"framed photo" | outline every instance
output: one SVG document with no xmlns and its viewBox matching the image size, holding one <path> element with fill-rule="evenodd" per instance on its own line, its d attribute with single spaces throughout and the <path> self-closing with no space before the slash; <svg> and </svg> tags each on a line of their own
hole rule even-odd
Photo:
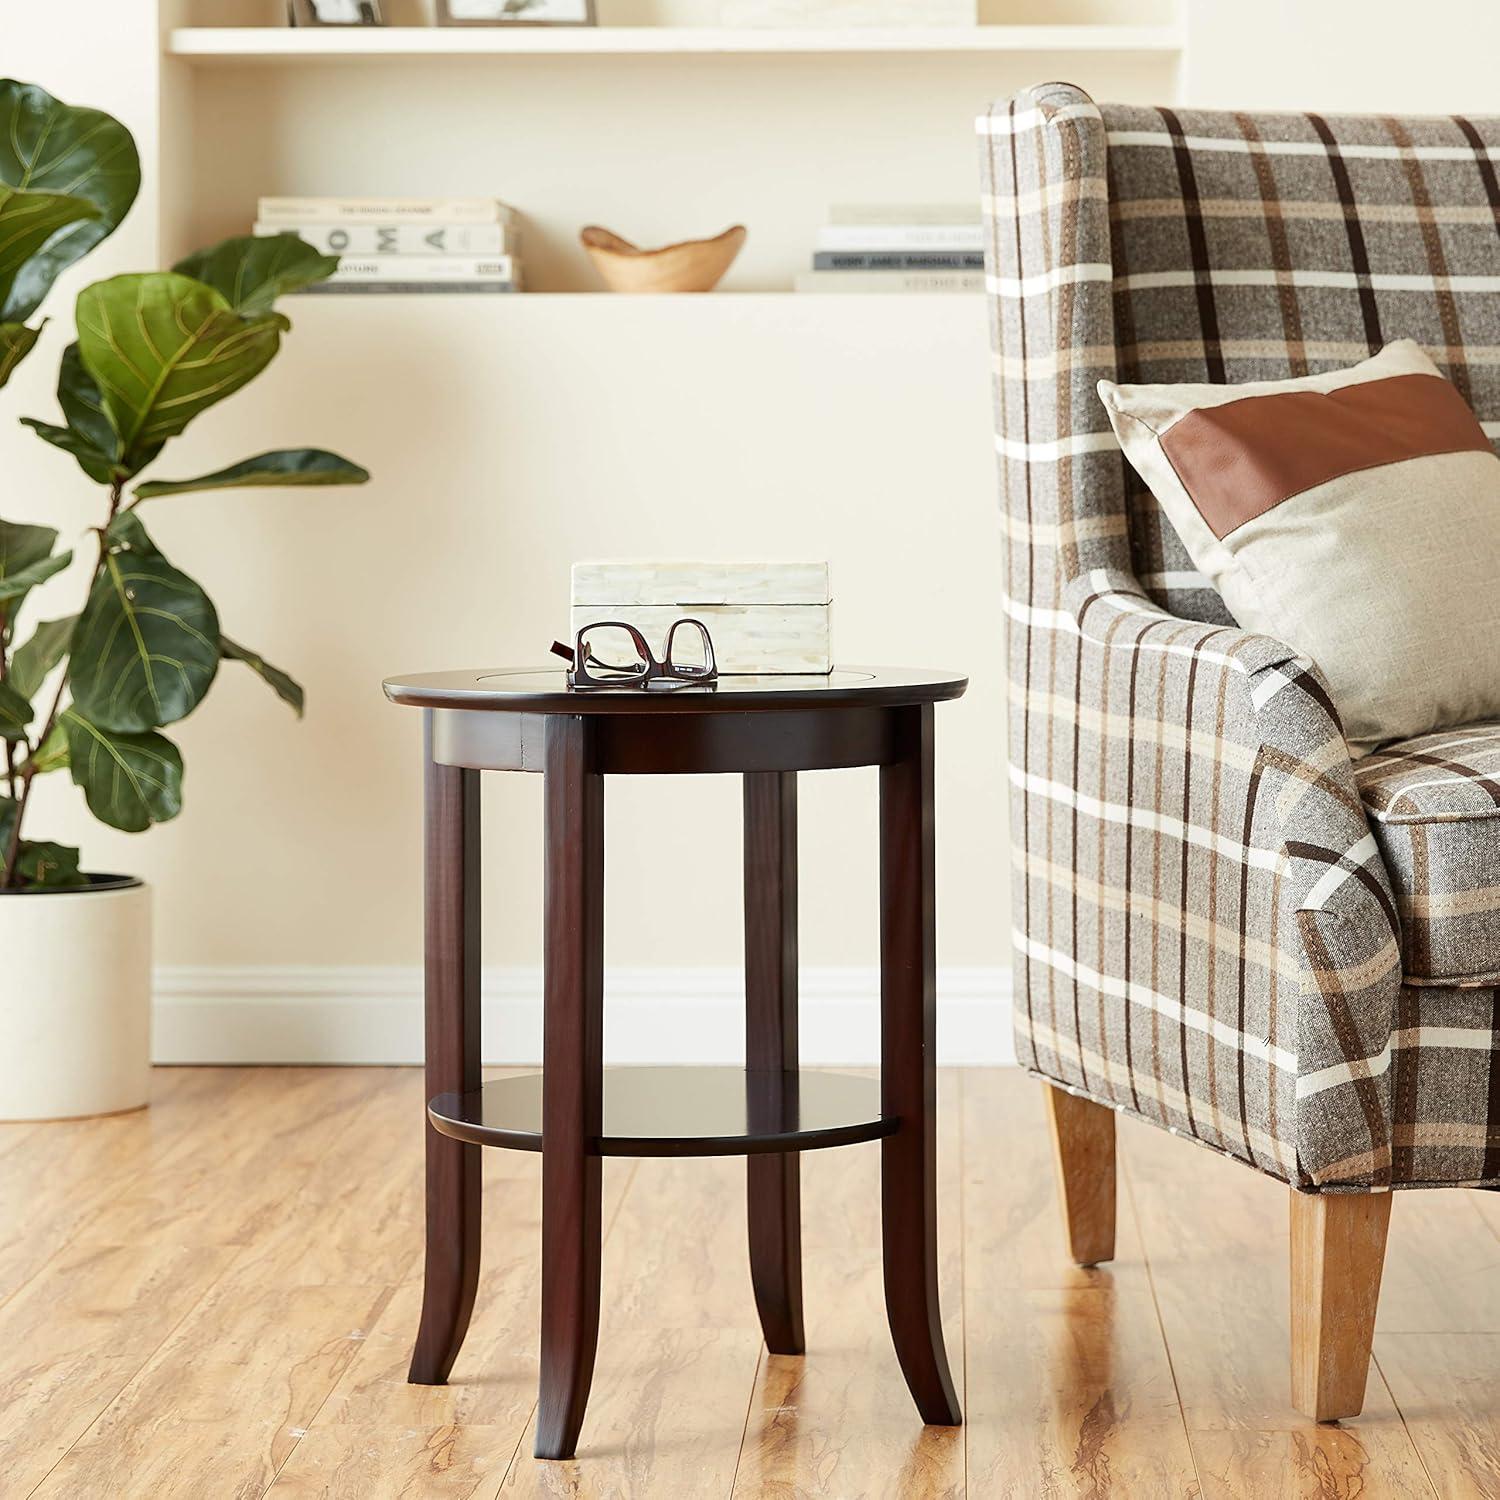
<svg viewBox="0 0 1500 1500">
<path fill-rule="evenodd" d="M 596 20 L 594 0 L 437 0 L 438 25 L 446 26 L 594 25 Z"/>
<path fill-rule="evenodd" d="M 291 26 L 378 26 L 384 24 L 380 8 L 380 0 L 288 0 L 288 19 Z"/>
</svg>

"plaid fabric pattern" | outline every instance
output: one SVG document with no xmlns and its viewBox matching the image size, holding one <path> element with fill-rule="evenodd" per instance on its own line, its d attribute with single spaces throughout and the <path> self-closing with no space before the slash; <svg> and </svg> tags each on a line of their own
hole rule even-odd
<svg viewBox="0 0 1500 1500">
<path fill-rule="evenodd" d="M 1356 779 L 1395 890 L 1402 925 L 1404 978 L 1409 985 L 1452 984 L 1493 990 L 1500 986 L 1500 721 L 1403 741 L 1357 764 Z"/>
<path fill-rule="evenodd" d="M 1494 996 L 1485 991 L 1405 986 L 1396 895 L 1368 821 L 1336 713 L 1317 669 L 1278 641 L 1238 630 L 1124 460 L 1093 387 L 1100 377 L 1153 382 L 1279 379 L 1349 365 L 1402 335 L 1419 339 L 1470 402 L 1493 439 L 1500 431 L 1500 121 L 1250 115 L 1098 106 L 1077 88 L 1054 83 L 996 105 L 979 121 L 987 216 L 987 266 L 1006 561 L 1018 1055 L 1037 1074 L 1188 1136 L 1306 1189 L 1500 1181 L 1489 1143 Z"/>
</svg>

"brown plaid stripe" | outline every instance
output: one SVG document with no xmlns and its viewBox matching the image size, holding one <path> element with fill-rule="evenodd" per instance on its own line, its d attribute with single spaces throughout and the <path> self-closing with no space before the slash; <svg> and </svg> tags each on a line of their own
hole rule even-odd
<svg viewBox="0 0 1500 1500">
<path fill-rule="evenodd" d="M 1018 1053 L 1034 1071 L 1307 1187 L 1500 1181 L 1490 1122 L 1493 993 L 1403 982 L 1401 905 L 1363 807 L 1340 727 L 1318 670 L 1276 641 L 1237 630 L 1120 454 L 1093 386 L 1100 377 L 1163 382 L 1269 380 L 1344 366 L 1399 336 L 1415 337 L 1465 390 L 1492 440 L 1500 434 L 1500 230 L 1495 187 L 1500 121 L 1346 119 L 1099 107 L 1078 89 L 1057 83 L 997 104 L 979 123 L 986 190 L 995 413 L 1006 534 Z"/>
</svg>

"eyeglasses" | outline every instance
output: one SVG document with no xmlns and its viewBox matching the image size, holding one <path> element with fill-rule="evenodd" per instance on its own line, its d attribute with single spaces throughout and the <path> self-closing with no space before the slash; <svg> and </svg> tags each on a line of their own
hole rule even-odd
<svg viewBox="0 0 1500 1500">
<path fill-rule="evenodd" d="M 640 630 L 624 621 L 601 621 L 580 628 L 572 648 L 554 640 L 550 650 L 570 663 L 567 678 L 571 689 L 637 688 L 648 691 L 672 690 L 689 686 L 714 686 L 718 675 L 712 642 L 707 628 L 697 619 L 683 618 L 674 622 L 668 632 L 662 657 L 658 660 Z"/>
</svg>

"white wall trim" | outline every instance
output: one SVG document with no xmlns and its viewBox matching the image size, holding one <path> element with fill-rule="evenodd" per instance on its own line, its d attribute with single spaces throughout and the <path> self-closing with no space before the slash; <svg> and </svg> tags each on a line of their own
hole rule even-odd
<svg viewBox="0 0 1500 1500">
<path fill-rule="evenodd" d="M 410 1064 L 422 1061 L 422 974 L 418 967 L 244 965 L 160 968 L 156 972 L 153 1051 L 156 1062 L 171 1064 Z M 743 980 L 738 968 L 611 968 L 606 977 L 606 1056 L 619 1063 L 732 1063 L 742 1060 Z M 807 1065 L 869 1065 L 878 1062 L 878 971 L 872 967 L 810 967 L 801 973 L 801 1052 Z M 1014 1063 L 1010 1024 L 1011 972 L 1001 967 L 958 967 L 939 971 L 939 1063 L 981 1065 Z M 541 1049 L 541 970 L 517 967 L 486 969 L 482 977 L 483 1056 L 489 1064 L 537 1064 Z"/>
</svg>

